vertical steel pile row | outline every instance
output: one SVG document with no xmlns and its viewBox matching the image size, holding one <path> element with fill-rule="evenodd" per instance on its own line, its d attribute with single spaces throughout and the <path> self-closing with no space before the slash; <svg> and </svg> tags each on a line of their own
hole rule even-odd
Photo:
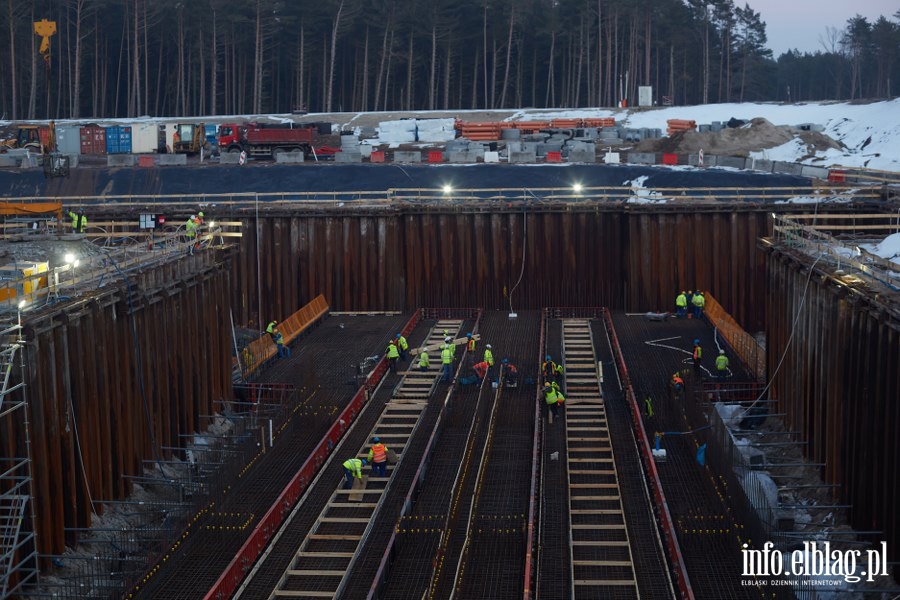
<svg viewBox="0 0 900 600">
<path fill-rule="evenodd" d="M 672 311 L 675 296 L 684 287 L 711 291 L 727 310 L 751 332 L 763 329 L 763 303 L 744 301 L 763 285 L 765 256 L 756 248 L 756 239 L 767 232 L 766 212 L 754 205 L 731 211 L 698 212 L 695 206 L 663 212 L 609 205 L 589 211 L 553 212 L 553 207 L 530 201 L 524 209 L 500 207 L 477 213 L 450 212 L 440 208 L 416 213 L 273 216 L 247 218 L 241 241 L 242 251 L 234 266 L 236 321 L 260 321 L 258 314 L 279 314 L 280 307 L 301 305 L 323 292 L 335 310 L 403 310 L 423 306 L 481 306 L 491 309 L 508 307 L 508 294 L 521 272 L 524 252 L 524 279 L 529 285 L 516 291 L 517 308 L 602 305 L 639 311 Z M 258 306 L 260 279 L 265 287 Z"/>
<path fill-rule="evenodd" d="M 66 531 L 90 526 L 92 511 L 103 511 L 98 502 L 123 498 L 132 490 L 128 475 L 143 475 L 144 459 L 161 458 L 165 446 L 180 446 L 179 435 L 205 429 L 215 400 L 231 394 L 229 306 L 210 302 L 210 298 L 228 299 L 230 288 L 226 263 L 212 263 L 188 279 L 164 289 L 129 282 L 125 287 L 108 289 L 89 300 L 62 305 L 51 312 L 35 312 L 26 322 L 26 380 L 30 402 L 36 495 L 38 499 L 38 545 L 44 554 L 62 554 L 67 544 L 77 543 L 77 536 Z"/>
<path fill-rule="evenodd" d="M 896 444 L 900 421 L 900 324 L 897 313 L 835 279 L 782 248 L 772 248 L 768 264 L 767 311 L 770 317 L 768 329 L 768 368 L 773 380 L 772 393 L 788 430 L 798 431 L 801 439 L 806 440 L 805 455 L 811 462 L 824 464 L 823 479 L 827 484 L 839 484 L 839 501 L 852 505 L 850 512 L 851 524 L 859 531 L 882 531 L 876 538 L 887 542 L 889 560 L 898 561 L 900 542 L 900 488 L 896 474 L 900 468 L 900 445 Z"/>
</svg>

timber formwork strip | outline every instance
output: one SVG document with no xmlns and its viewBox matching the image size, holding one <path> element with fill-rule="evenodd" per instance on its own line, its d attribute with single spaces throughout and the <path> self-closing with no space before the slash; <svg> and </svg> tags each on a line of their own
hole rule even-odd
<svg viewBox="0 0 900 600">
<path fill-rule="evenodd" d="M 388 478 L 365 476 L 359 487 L 344 489 L 342 481 L 317 519 L 269 598 L 291 597 L 295 598 L 336 597 L 340 594 L 386 496 L 391 480 L 390 475 L 399 464 L 400 458 L 415 432 L 440 376 L 439 370 L 421 371 L 409 371 L 404 375 L 369 437 L 378 436 L 389 449 L 398 454 L 398 464 L 387 466 Z M 462 320 L 442 320 L 432 329 L 425 345 L 439 344 L 443 340 L 445 331 L 456 338 L 462 325 Z M 366 446 L 359 449 L 358 457 L 367 458 Z"/>
<path fill-rule="evenodd" d="M 600 387 L 589 321 L 582 319 L 564 319 L 563 324 L 563 350 L 565 359 L 567 400 L 565 404 L 566 444 L 569 485 L 569 528 L 571 560 L 571 595 L 572 599 L 601 597 L 612 598 L 640 598 L 634 569 L 624 511 L 619 488 L 618 475 Z"/>
</svg>

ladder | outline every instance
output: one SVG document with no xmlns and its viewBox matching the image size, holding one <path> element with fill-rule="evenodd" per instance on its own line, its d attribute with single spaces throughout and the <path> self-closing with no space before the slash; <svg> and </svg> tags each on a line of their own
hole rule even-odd
<svg viewBox="0 0 900 600">
<path fill-rule="evenodd" d="M 569 488 L 569 528 L 571 560 L 571 598 L 639 598 L 626 521 L 620 493 L 617 472 L 599 380 L 599 376 L 589 321 L 582 319 L 563 319 L 563 338 L 566 398 L 565 407 L 566 441 Z"/>
</svg>

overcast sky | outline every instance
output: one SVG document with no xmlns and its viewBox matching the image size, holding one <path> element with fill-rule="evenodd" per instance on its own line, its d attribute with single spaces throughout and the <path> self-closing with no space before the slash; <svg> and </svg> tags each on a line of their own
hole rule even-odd
<svg viewBox="0 0 900 600">
<path fill-rule="evenodd" d="M 735 0 L 735 5 L 742 6 L 746 3 L 759 13 L 766 26 L 768 45 L 772 50 L 775 58 L 789 49 L 798 49 L 802 52 L 812 52 L 824 50 L 820 40 L 826 38 L 826 29 L 830 27 L 843 31 L 848 20 L 858 14 L 867 18 L 871 24 L 881 15 L 893 21 L 893 15 L 900 7 L 899 0 Z"/>
</svg>

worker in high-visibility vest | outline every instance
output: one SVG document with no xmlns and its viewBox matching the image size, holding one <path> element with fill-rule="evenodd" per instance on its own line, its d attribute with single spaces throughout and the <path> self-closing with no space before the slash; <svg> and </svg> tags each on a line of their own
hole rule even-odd
<svg viewBox="0 0 900 600">
<path fill-rule="evenodd" d="M 506 358 L 501 361 L 502 364 L 501 368 L 504 385 L 511 388 L 517 387 L 518 373 L 517 367 Z"/>
<path fill-rule="evenodd" d="M 480 380 L 484 378 L 488 371 L 489 367 L 488 363 L 484 361 L 474 364 L 473 369 L 476 377 Z"/>
<path fill-rule="evenodd" d="M 429 369 L 429 356 L 427 351 L 427 347 L 422 347 L 419 356 L 418 366 L 419 370 L 426 371 Z"/>
<path fill-rule="evenodd" d="M 702 315 L 703 310 L 705 305 L 705 298 L 701 291 L 697 291 L 694 295 L 692 299 L 693 308 L 694 312 L 694 318 L 699 319 Z"/>
<path fill-rule="evenodd" d="M 696 370 L 702 368 L 702 348 L 700 345 L 700 340 L 695 338 L 694 345 L 692 355 L 693 364 Z"/>
<path fill-rule="evenodd" d="M 393 339 L 388 345 L 386 349 L 386 355 L 388 359 L 390 371 L 393 373 L 396 373 L 396 365 L 397 361 L 400 357 L 399 349 L 395 341 Z"/>
<path fill-rule="evenodd" d="M 278 334 L 277 327 L 278 322 L 276 320 L 272 320 L 268 325 L 266 329 L 266 333 L 270 336 L 274 343 Z"/>
<path fill-rule="evenodd" d="M 684 381 L 680 374 L 676 372 L 672 377 L 671 384 L 675 397 L 680 397 L 683 393 L 685 385 Z"/>
<path fill-rule="evenodd" d="M 550 411 L 554 417 L 558 417 L 558 406 L 564 402 L 564 397 L 561 392 L 548 382 L 544 383 L 544 389 L 545 401 Z"/>
<path fill-rule="evenodd" d="M 473 338 L 473 334 L 468 332 L 466 336 L 468 340 L 467 345 L 467 350 L 470 352 L 475 352 L 476 348 L 476 344 L 477 340 Z"/>
<path fill-rule="evenodd" d="M 398 333 L 396 336 L 396 342 L 398 346 L 400 360 L 406 361 L 407 357 L 406 353 L 409 347 L 408 343 L 406 339 L 402 334 Z"/>
<path fill-rule="evenodd" d="M 452 338 L 448 335 L 449 336 L 445 336 L 445 344 L 449 346 L 451 351 L 451 355 L 454 361 L 456 358 L 456 344 L 454 343 Z"/>
<path fill-rule="evenodd" d="M 73 233 L 84 233 L 87 226 L 88 220 L 84 214 L 82 209 L 76 214 L 75 212 L 71 211 L 68 212 L 68 216 L 72 219 L 72 227 Z"/>
<path fill-rule="evenodd" d="M 450 344 L 445 343 L 442 347 L 441 354 L 442 367 L 443 373 L 442 378 L 442 382 L 449 383 L 452 381 L 452 370 L 453 356 Z"/>
<path fill-rule="evenodd" d="M 378 437 L 373 437 L 373 445 L 371 446 L 368 458 L 372 465 L 372 472 L 374 477 L 386 477 L 387 454 L 389 449 L 382 443 Z"/>
<path fill-rule="evenodd" d="M 354 478 L 362 480 L 362 474 L 361 469 L 367 464 L 365 459 L 351 458 L 343 463 L 344 472 L 346 481 L 345 482 L 344 489 L 352 489 Z"/>
<path fill-rule="evenodd" d="M 687 311 L 687 299 L 686 292 L 682 290 L 680 294 L 676 298 L 675 302 L 677 311 L 677 316 L 681 318 L 685 318 Z"/>
<path fill-rule="evenodd" d="M 715 365 L 716 363 L 717 375 L 720 377 L 725 377 L 730 374 L 729 369 L 730 362 L 728 358 L 725 353 L 725 350 L 720 350 L 719 354 L 716 358 Z"/>
<path fill-rule="evenodd" d="M 492 350 L 492 346 L 488 343 L 485 347 L 484 356 L 483 360 L 488 363 L 489 367 L 494 365 L 494 360 Z"/>
<path fill-rule="evenodd" d="M 553 361 L 551 355 L 546 355 L 545 360 L 542 365 L 541 370 L 545 382 L 555 383 L 560 379 L 563 371 L 562 366 Z"/>
</svg>

